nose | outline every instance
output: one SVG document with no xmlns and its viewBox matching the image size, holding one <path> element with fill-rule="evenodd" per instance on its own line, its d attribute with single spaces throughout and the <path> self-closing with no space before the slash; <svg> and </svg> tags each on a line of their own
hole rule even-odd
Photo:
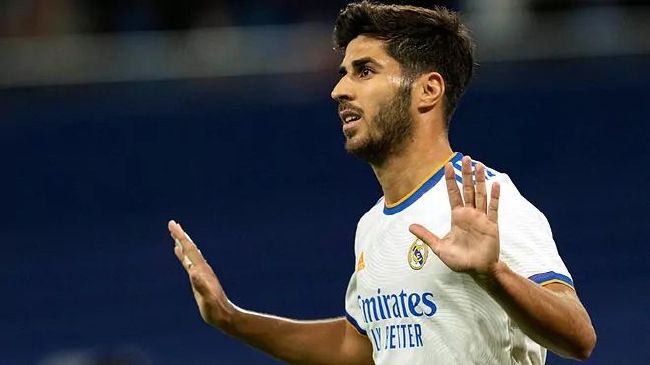
<svg viewBox="0 0 650 365">
<path fill-rule="evenodd" d="M 331 93 L 331 98 L 336 101 L 340 103 L 342 101 L 346 100 L 348 101 L 353 99 L 353 97 L 349 83 L 348 76 L 343 76 L 334 87 Z"/>
</svg>

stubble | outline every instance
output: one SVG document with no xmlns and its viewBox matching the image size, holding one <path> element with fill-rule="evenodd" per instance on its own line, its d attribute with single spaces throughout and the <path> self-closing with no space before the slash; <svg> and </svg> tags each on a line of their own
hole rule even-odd
<svg viewBox="0 0 650 365">
<path fill-rule="evenodd" d="M 373 165 L 381 165 L 392 155 L 398 154 L 403 150 L 413 133 L 413 121 L 409 111 L 411 100 L 411 93 L 410 86 L 400 85 L 394 96 L 386 103 L 381 105 L 375 117 L 370 121 L 366 120 L 367 126 L 367 134 L 363 140 L 354 142 L 348 138 L 345 144 L 346 151 L 351 154 Z"/>
</svg>

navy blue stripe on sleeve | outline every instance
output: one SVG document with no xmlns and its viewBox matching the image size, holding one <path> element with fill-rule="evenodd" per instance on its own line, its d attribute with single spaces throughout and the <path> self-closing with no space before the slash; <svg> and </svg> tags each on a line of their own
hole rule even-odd
<svg viewBox="0 0 650 365">
<path fill-rule="evenodd" d="M 359 333 L 365 336 L 367 336 L 367 332 L 359 326 L 358 322 L 346 311 L 346 318 L 355 328 Z"/>
<path fill-rule="evenodd" d="M 553 282 L 559 282 L 563 284 L 567 285 L 573 288 L 574 284 L 571 278 L 565 275 L 561 274 L 552 271 L 548 271 L 550 272 L 541 273 L 530 276 L 529 279 L 534 282 L 538 284 L 543 285 L 549 284 Z"/>
</svg>

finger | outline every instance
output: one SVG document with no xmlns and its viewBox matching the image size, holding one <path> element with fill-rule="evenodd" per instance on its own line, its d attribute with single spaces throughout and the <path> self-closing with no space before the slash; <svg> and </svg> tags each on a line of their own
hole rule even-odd
<svg viewBox="0 0 650 365">
<path fill-rule="evenodd" d="M 475 207 L 475 190 L 473 178 L 472 173 L 471 158 L 468 156 L 464 156 L 462 160 L 462 175 L 463 195 L 465 206 L 471 207 Z"/>
<path fill-rule="evenodd" d="M 194 263 L 188 256 L 184 255 L 183 258 L 182 263 L 185 269 L 189 272 L 191 270 L 194 265 Z"/>
<path fill-rule="evenodd" d="M 496 182 L 492 184 L 490 202 L 487 214 L 490 221 L 497 223 L 498 219 L 498 210 L 500 194 L 500 183 Z"/>
<path fill-rule="evenodd" d="M 179 224 L 172 220 L 168 223 L 168 227 L 170 232 L 176 243 L 181 246 L 182 254 L 188 257 L 189 259 L 194 265 L 202 263 L 205 261 L 203 257 L 197 247 L 190 238 L 183 230 Z"/>
<path fill-rule="evenodd" d="M 486 190 L 485 167 L 479 162 L 476 167 L 476 191 L 475 193 L 476 207 L 480 212 L 487 213 L 487 194 Z"/>
<path fill-rule="evenodd" d="M 422 241 L 429 246 L 436 255 L 438 255 L 440 251 L 440 239 L 434 234 L 424 227 L 418 224 L 413 224 L 409 226 L 409 231 Z"/>
<path fill-rule="evenodd" d="M 183 254 L 181 246 L 177 243 L 176 245 L 175 243 L 174 251 L 175 255 L 181 264 L 183 263 Z"/>
<path fill-rule="evenodd" d="M 462 207 L 463 205 L 462 197 L 456 181 L 456 176 L 452 165 L 453 164 L 449 163 L 444 166 L 446 184 L 447 188 L 450 205 L 452 210 L 458 206 Z"/>
<path fill-rule="evenodd" d="M 190 268 L 195 265 L 194 264 L 186 255 L 184 255 L 180 241 L 175 239 L 174 253 L 176 257 L 185 270 L 189 273 Z"/>
</svg>

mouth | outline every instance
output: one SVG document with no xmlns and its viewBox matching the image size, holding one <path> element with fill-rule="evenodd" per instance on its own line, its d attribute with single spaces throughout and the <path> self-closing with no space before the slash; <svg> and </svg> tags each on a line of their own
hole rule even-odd
<svg viewBox="0 0 650 365">
<path fill-rule="evenodd" d="M 340 119 L 341 119 L 344 125 L 351 124 L 361 119 L 361 114 L 350 109 L 346 109 L 339 112 Z"/>
</svg>

